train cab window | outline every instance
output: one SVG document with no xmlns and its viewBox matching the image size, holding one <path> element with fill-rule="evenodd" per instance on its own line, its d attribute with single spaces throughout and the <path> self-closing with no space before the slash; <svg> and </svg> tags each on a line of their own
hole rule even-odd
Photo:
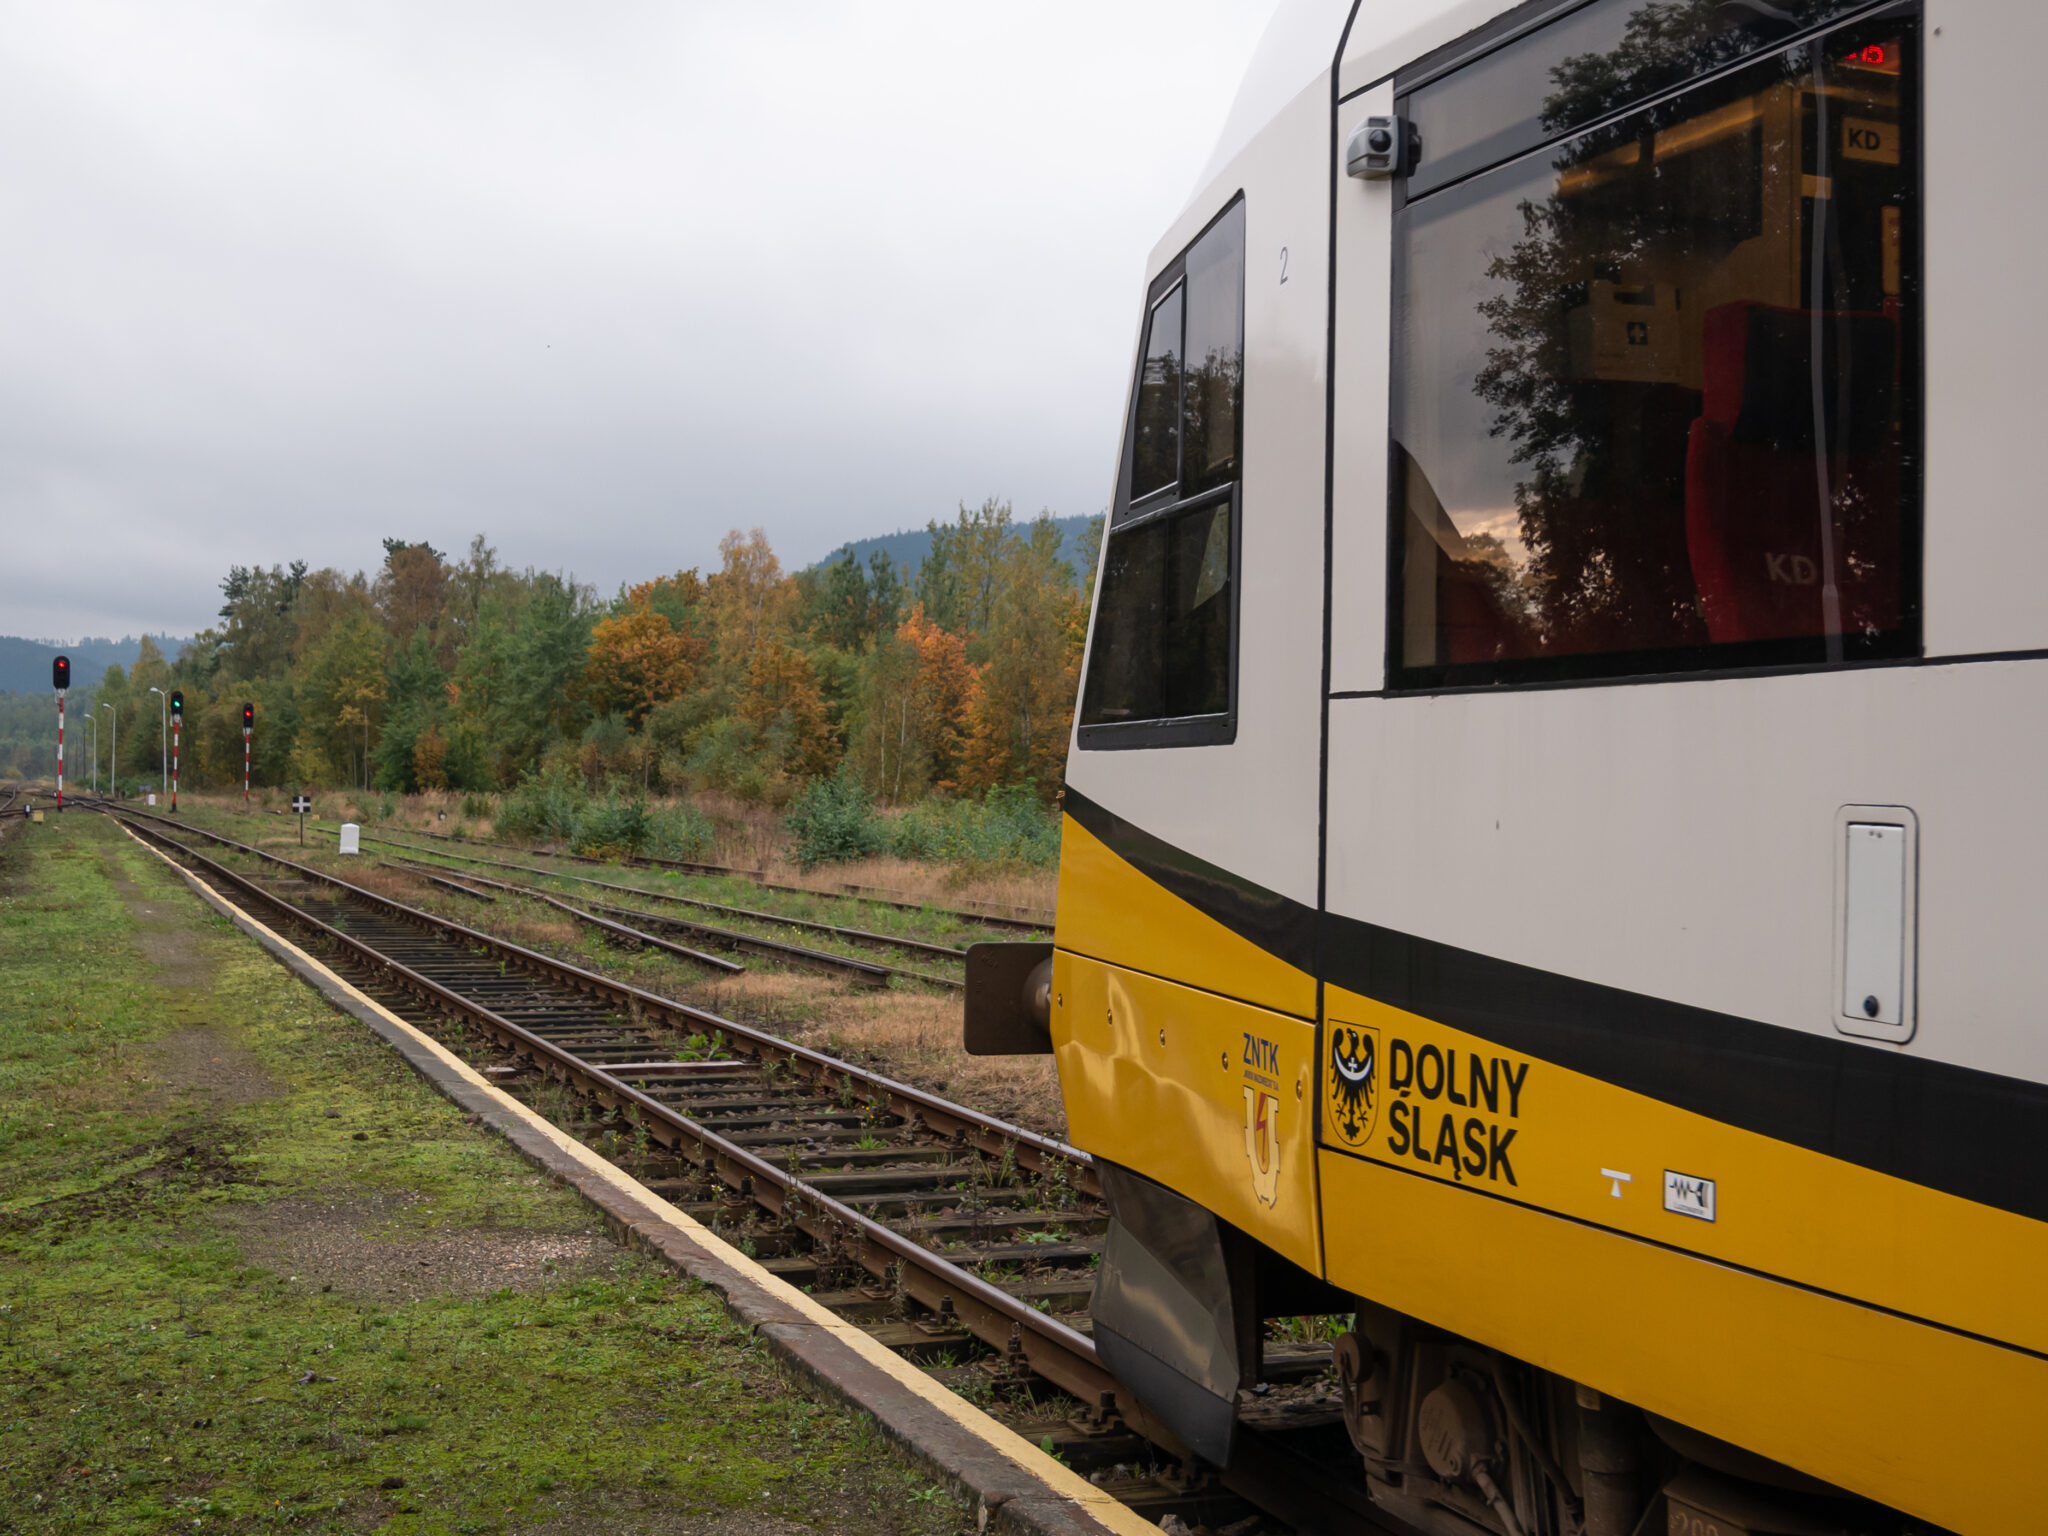
<svg viewBox="0 0 2048 1536">
<path fill-rule="evenodd" d="M 1083 749 L 1224 743 L 1235 737 L 1236 629 L 1242 391 L 1244 218 L 1239 198 L 1152 286 L 1124 456 L 1103 562 L 1078 738 Z"/>
<path fill-rule="evenodd" d="M 1422 688 L 1910 655 L 1918 650 L 1918 7 L 1877 5 L 1829 22 L 1843 4 L 1781 0 L 1770 7 L 1599 0 L 1405 92 L 1423 147 L 1397 216 L 1390 685 Z"/>
</svg>

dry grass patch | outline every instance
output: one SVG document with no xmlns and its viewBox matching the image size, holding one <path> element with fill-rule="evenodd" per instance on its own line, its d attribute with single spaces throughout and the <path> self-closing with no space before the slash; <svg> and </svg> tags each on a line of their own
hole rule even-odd
<svg viewBox="0 0 2048 1536">
<path fill-rule="evenodd" d="M 860 885 L 888 899 L 924 903 L 941 907 L 956 907 L 978 903 L 1008 909 L 1020 908 L 1033 915 L 1051 915 L 1058 891 L 1055 871 L 1016 868 L 999 871 L 975 871 L 898 858 L 880 857 L 853 863 L 821 867 L 805 875 L 794 864 L 780 863 L 770 873 L 770 879 L 837 895 L 848 885 Z"/>
<path fill-rule="evenodd" d="M 424 877 L 402 869 L 380 864 L 365 864 L 358 866 L 346 866 L 334 872 L 338 876 L 361 888 L 409 905 L 417 904 L 419 899 L 430 887 Z"/>
<path fill-rule="evenodd" d="M 848 988 L 845 980 L 810 971 L 750 969 L 739 975 L 720 976 L 700 989 L 720 1011 L 744 1020 L 779 1022 L 837 1015 L 846 1000 Z"/>
<path fill-rule="evenodd" d="M 1066 1127 L 1056 1071 L 1052 1057 L 971 1057 L 962 1048 L 962 1007 L 959 998 L 907 993 L 875 994 L 842 998 L 828 1016 L 794 1033 L 797 1042 L 859 1061 L 891 1077 L 1041 1133 L 1064 1139 Z"/>
<path fill-rule="evenodd" d="M 567 920 L 552 921 L 534 920 L 510 923 L 509 927 L 497 930 L 506 932 L 508 937 L 531 948 L 548 945 L 573 946 L 579 936 L 577 925 Z"/>
</svg>

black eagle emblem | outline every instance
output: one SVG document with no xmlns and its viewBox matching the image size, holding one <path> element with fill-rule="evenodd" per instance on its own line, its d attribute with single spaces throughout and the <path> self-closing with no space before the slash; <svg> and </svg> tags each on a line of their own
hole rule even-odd
<svg viewBox="0 0 2048 1536">
<path fill-rule="evenodd" d="M 1368 1028 L 1333 1024 L 1331 1030 L 1330 1065 L 1328 1100 L 1334 1129 L 1345 1145 L 1362 1146 L 1372 1131 L 1376 1108 L 1377 1032 Z"/>
</svg>

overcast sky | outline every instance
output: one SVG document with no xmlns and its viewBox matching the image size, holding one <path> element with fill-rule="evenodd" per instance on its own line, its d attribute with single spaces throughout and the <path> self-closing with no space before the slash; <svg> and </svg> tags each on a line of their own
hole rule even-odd
<svg viewBox="0 0 2048 1536">
<path fill-rule="evenodd" d="M 902 5 L 231 4 L 4 0 L 0 34 L 0 633 L 55 637 L 203 627 L 229 564 L 375 566 L 387 533 L 457 552 L 484 531 L 509 563 L 571 570 L 599 587 L 711 561 L 727 528 L 762 525 L 792 569 L 850 539 L 922 523 L 993 494 L 1028 512 L 1093 513 L 1105 502 L 1147 250 L 1187 198 L 1274 0 Z"/>
</svg>

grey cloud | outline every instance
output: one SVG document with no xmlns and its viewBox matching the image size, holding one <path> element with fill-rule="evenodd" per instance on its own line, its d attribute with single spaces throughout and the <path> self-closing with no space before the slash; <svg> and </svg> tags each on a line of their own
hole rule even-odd
<svg viewBox="0 0 2048 1536">
<path fill-rule="evenodd" d="M 0 633 L 193 629 L 211 617 L 213 584 L 230 562 L 371 564 L 386 532 L 458 548 L 480 529 L 514 562 L 568 568 L 599 586 L 711 559 L 726 527 L 764 525 L 790 561 L 996 493 L 1029 510 L 1094 511 L 1105 498 L 1145 252 L 1187 195 L 1271 0 L 1029 6 L 107 5 L 0 5 L 0 295 Z"/>
</svg>

